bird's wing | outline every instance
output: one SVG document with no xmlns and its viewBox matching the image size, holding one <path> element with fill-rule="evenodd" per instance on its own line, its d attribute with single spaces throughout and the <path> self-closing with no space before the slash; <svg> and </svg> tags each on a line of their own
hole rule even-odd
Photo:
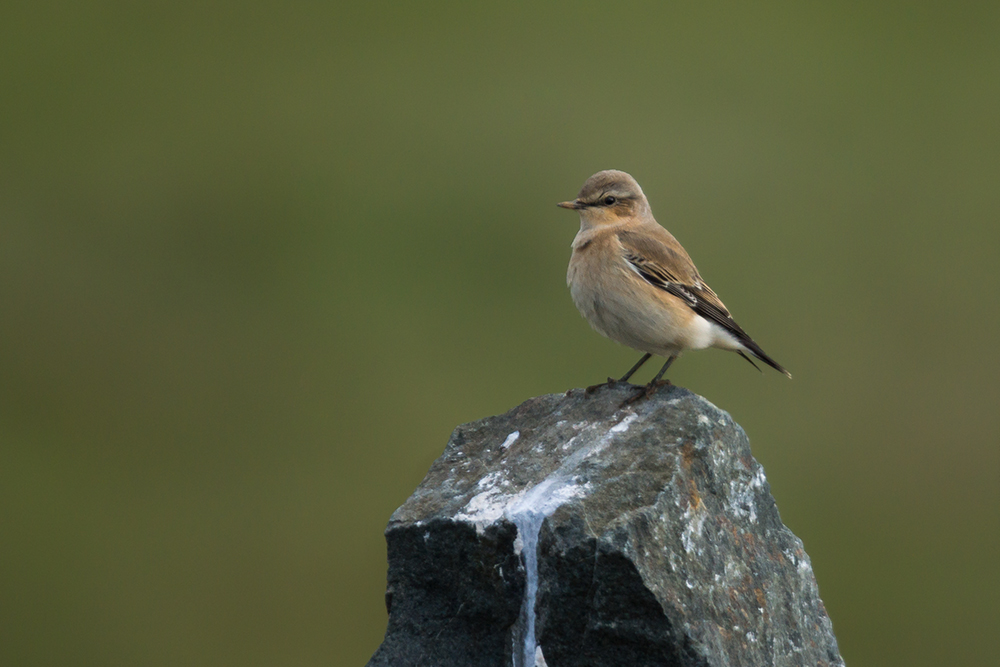
<svg viewBox="0 0 1000 667">
<path fill-rule="evenodd" d="M 701 278 L 695 266 L 688 255 L 672 235 L 660 226 L 617 232 L 617 237 L 622 246 L 626 262 L 649 284 L 678 298 L 697 314 L 723 328 L 756 357 L 787 375 L 787 371 L 767 355 L 735 321 L 717 295 Z"/>
<path fill-rule="evenodd" d="M 624 250 L 624 258 L 638 274 L 650 284 L 669 293 L 685 302 L 696 313 L 717 324 L 741 339 L 748 336 L 736 323 L 717 295 L 701 278 L 691 259 L 677 241 L 665 229 L 663 236 L 645 230 L 639 231 L 621 231 L 616 235 Z"/>
</svg>

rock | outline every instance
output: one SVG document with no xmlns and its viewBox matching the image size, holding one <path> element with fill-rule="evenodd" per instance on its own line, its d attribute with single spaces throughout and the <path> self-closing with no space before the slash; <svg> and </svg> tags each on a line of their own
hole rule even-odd
<svg viewBox="0 0 1000 667">
<path fill-rule="evenodd" d="M 747 436 L 728 414 L 688 390 L 670 386 L 628 407 L 621 404 L 637 389 L 620 383 L 587 395 L 581 390 L 531 399 L 506 414 L 459 426 L 417 490 L 393 515 L 386 531 L 389 565 L 386 599 L 389 616 L 386 637 L 368 666 L 499 666 L 788 665 L 844 665 L 803 544 L 782 523 L 761 467 L 751 456 Z"/>
</svg>

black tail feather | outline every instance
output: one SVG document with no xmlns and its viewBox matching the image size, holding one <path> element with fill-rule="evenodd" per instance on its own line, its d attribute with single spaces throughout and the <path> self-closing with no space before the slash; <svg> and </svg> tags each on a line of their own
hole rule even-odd
<svg viewBox="0 0 1000 667">
<path fill-rule="evenodd" d="M 748 338 L 740 341 L 749 352 L 755 357 L 766 364 L 785 375 L 790 379 L 792 378 L 791 373 L 779 364 L 762 350 L 752 339 Z M 745 358 L 747 358 L 743 351 L 738 352 Z"/>
<path fill-rule="evenodd" d="M 737 350 L 737 353 L 745 360 L 749 363 L 756 369 L 763 374 L 763 371 L 754 363 L 752 359 L 748 356 L 741 350 Z"/>
</svg>

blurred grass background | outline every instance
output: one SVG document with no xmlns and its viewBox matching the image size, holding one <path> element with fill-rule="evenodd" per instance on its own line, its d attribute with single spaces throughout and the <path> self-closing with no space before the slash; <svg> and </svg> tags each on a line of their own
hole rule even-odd
<svg viewBox="0 0 1000 667">
<path fill-rule="evenodd" d="M 1000 534 L 1000 355 L 997 338 L 1000 291 L 1000 5 L 989 3 L 503 3 L 72 3 L 6 3 L 0 13 L 0 663 L 7 665 L 362 665 L 384 634 L 385 522 L 417 484 L 457 424 L 505 411 L 530 396 L 582 386 L 625 372 L 638 355 L 594 334 L 574 309 L 563 281 L 577 216 L 555 208 L 597 170 L 618 167 L 636 175 L 661 222 L 677 236 L 744 327 L 796 376 L 760 375 L 734 355 L 714 351 L 687 355 L 670 376 L 730 412 L 748 433 L 787 523 L 806 543 L 844 656 L 851 665 L 995 665 Z"/>
</svg>

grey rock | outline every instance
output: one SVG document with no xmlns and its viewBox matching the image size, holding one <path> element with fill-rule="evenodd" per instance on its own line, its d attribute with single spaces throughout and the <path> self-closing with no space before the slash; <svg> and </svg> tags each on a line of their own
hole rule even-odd
<svg viewBox="0 0 1000 667">
<path fill-rule="evenodd" d="M 810 666 L 844 665 L 808 559 L 800 541 L 782 523 L 761 466 L 752 458 L 746 433 L 725 412 L 687 390 L 668 385 L 646 400 L 622 407 L 636 388 L 618 383 L 587 396 L 582 390 L 531 399 L 506 414 L 459 426 L 415 493 L 393 514 L 386 531 L 389 565 L 386 599 L 389 616 L 386 636 L 368 666 L 613 666 L 617 665 Z"/>
</svg>

